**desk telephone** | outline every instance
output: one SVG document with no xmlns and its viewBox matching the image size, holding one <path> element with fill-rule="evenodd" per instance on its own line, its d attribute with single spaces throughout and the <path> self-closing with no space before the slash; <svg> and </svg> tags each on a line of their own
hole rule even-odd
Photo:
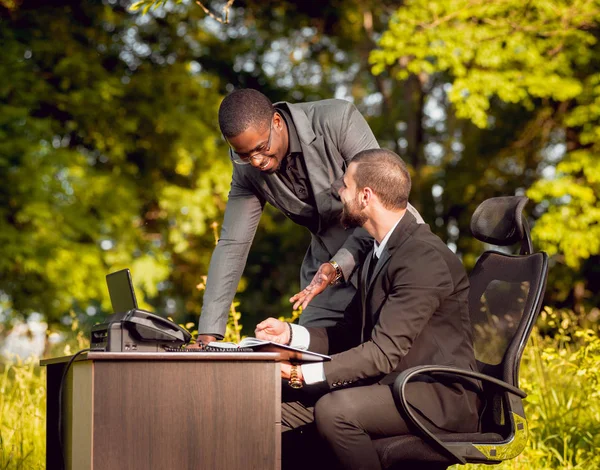
<svg viewBox="0 0 600 470">
<path fill-rule="evenodd" d="M 133 309 L 122 315 L 115 314 L 115 319 L 99 325 L 92 326 L 91 339 L 91 349 L 112 352 L 159 352 L 169 348 L 180 347 L 191 340 L 191 334 L 173 322 L 146 311 L 138 309 Z"/>
<path fill-rule="evenodd" d="M 115 313 L 107 318 L 106 322 L 92 327 L 91 334 L 91 349 L 95 351 L 118 352 L 159 352 L 169 349 L 178 348 L 192 340 L 190 333 L 171 321 L 149 312 L 139 309 L 134 291 L 129 269 L 125 269 L 106 276 L 111 302 Z"/>
</svg>

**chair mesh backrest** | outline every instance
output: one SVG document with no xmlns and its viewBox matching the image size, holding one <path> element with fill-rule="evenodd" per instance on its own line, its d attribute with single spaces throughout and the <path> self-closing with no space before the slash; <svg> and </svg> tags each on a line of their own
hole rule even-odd
<svg viewBox="0 0 600 470">
<path fill-rule="evenodd" d="M 515 256 L 489 251 L 480 257 L 470 276 L 469 304 L 475 353 L 480 371 L 518 387 L 518 371 L 522 353 L 540 308 L 545 285 L 547 268 L 547 255 L 543 253 Z"/>
</svg>

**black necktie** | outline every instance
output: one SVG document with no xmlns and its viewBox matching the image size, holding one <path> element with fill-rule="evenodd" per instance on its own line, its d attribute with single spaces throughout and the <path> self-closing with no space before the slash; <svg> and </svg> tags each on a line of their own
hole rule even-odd
<svg viewBox="0 0 600 470">
<path fill-rule="evenodd" d="M 366 280 L 367 284 L 370 283 L 375 267 L 378 261 L 378 259 L 374 252 L 371 258 L 370 263 L 368 268 Z"/>
</svg>

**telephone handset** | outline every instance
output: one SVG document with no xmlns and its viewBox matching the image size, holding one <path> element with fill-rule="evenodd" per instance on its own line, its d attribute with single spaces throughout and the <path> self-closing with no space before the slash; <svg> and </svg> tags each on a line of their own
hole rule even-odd
<svg viewBox="0 0 600 470">
<path fill-rule="evenodd" d="M 131 309 L 121 320 L 132 336 L 136 340 L 144 342 L 157 342 L 174 344 L 180 346 L 191 341 L 191 334 L 180 326 L 169 320 L 143 310 L 137 309 Z"/>
<path fill-rule="evenodd" d="M 95 351 L 116 352 L 161 352 L 171 348 L 178 348 L 191 341 L 191 334 L 187 331 L 171 321 L 146 311 L 137 308 L 127 311 L 123 314 L 115 314 L 109 317 L 106 323 L 94 325 L 91 332 L 91 349 Z"/>
</svg>

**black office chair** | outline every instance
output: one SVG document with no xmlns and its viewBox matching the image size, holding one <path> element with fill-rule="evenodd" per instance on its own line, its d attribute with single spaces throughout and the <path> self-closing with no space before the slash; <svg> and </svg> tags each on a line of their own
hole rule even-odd
<svg viewBox="0 0 600 470">
<path fill-rule="evenodd" d="M 528 226 L 521 213 L 528 200 L 523 196 L 489 198 L 477 208 L 471 219 L 471 231 L 476 238 L 484 242 L 506 247 L 521 243 L 519 256 L 487 250 L 478 260 L 470 276 L 469 307 L 478 372 L 457 369 L 452 367 L 431 365 L 419 366 L 404 371 L 396 380 L 392 390 L 398 406 L 414 425 L 415 434 L 373 440 L 384 469 L 413 468 L 426 469 L 446 469 L 449 465 L 471 463 L 496 464 L 515 457 L 523 451 L 528 438 L 528 426 L 521 400 L 527 395 L 517 387 L 521 357 L 540 309 L 545 289 L 548 269 L 548 258 L 546 252 L 533 253 Z M 407 383 L 422 374 L 435 378 L 435 374 L 454 375 L 478 380 L 482 383 L 484 404 L 480 415 L 481 433 L 452 433 L 435 435 L 425 428 L 419 416 L 407 403 L 404 392 Z"/>
</svg>

